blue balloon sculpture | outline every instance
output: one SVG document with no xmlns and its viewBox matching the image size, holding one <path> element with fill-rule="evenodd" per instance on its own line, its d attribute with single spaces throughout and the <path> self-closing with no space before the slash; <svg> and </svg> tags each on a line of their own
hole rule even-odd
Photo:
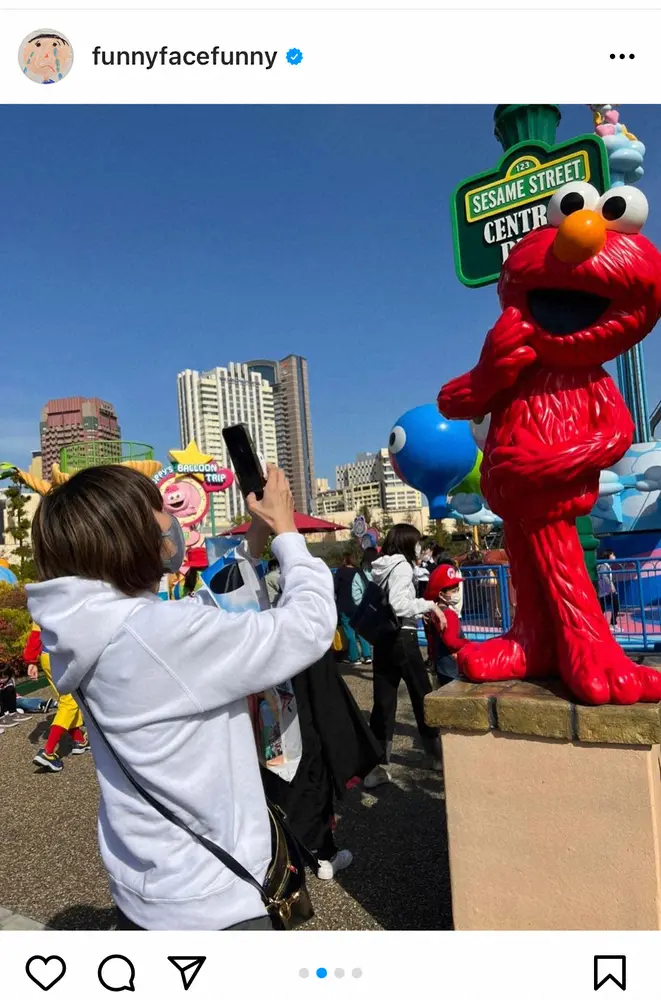
<svg viewBox="0 0 661 1000">
<path fill-rule="evenodd" d="M 390 433 L 389 450 L 392 464 L 398 478 L 426 495 L 429 505 L 431 518 L 436 519 L 452 515 L 448 503 L 448 493 L 461 482 L 474 466 L 477 456 L 477 448 L 467 421 L 447 421 L 439 412 L 434 403 L 419 406 L 406 412 L 397 422 Z"/>
</svg>

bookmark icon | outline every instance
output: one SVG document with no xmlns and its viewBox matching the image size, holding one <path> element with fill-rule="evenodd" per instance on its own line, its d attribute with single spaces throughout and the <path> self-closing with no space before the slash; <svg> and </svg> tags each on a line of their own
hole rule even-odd
<svg viewBox="0 0 661 1000">
<path fill-rule="evenodd" d="M 622 991 L 626 991 L 627 977 L 626 960 L 626 956 L 620 955 L 600 955 L 594 957 L 594 991 L 598 990 L 608 983 L 612 983 Z"/>
</svg>

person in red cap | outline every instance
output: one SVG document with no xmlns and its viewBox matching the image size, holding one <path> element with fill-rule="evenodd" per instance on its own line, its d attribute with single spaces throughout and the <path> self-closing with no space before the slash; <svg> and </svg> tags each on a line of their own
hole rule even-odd
<svg viewBox="0 0 661 1000">
<path fill-rule="evenodd" d="M 462 633 L 459 618 L 454 608 L 461 593 L 463 579 L 459 570 L 453 565 L 441 564 L 432 572 L 424 594 L 425 599 L 436 602 L 443 610 L 446 622 L 444 628 L 436 616 L 430 615 L 425 618 L 425 630 L 427 638 L 430 662 L 433 663 L 440 685 L 443 686 L 459 676 L 456 660 L 456 654 L 467 642 Z"/>
</svg>

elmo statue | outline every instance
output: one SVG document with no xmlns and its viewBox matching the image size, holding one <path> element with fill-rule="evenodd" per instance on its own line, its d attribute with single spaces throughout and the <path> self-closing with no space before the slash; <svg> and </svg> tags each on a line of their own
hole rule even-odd
<svg viewBox="0 0 661 1000">
<path fill-rule="evenodd" d="M 661 254 L 640 232 L 647 217 L 647 200 L 638 189 L 621 185 L 600 196 L 590 184 L 575 181 L 559 190 L 548 203 L 548 226 L 531 233 L 514 247 L 503 268 L 498 288 L 503 314 L 487 336 L 478 363 L 471 371 L 445 384 L 438 397 L 439 410 L 448 418 L 478 420 L 490 414 L 481 478 L 483 495 L 503 521 L 517 603 L 514 626 L 504 636 L 463 647 L 458 656 L 461 672 L 474 682 L 559 676 L 578 700 L 591 704 L 661 701 L 661 672 L 632 664 L 614 639 L 587 573 L 575 521 L 590 512 L 598 497 L 599 473 L 619 461 L 632 443 L 634 425 L 625 403 L 602 365 L 633 347 L 651 331 L 661 314 Z"/>
</svg>

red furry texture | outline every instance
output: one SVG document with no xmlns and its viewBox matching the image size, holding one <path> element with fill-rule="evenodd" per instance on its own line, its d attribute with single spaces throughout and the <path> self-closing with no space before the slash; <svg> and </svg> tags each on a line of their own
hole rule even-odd
<svg viewBox="0 0 661 1000">
<path fill-rule="evenodd" d="M 448 418 L 470 419 L 492 414 L 482 467 L 482 491 L 490 506 L 503 520 L 517 602 L 514 626 L 504 637 L 464 647 L 458 657 L 461 670 L 474 681 L 560 675 L 575 697 L 590 704 L 661 701 L 661 673 L 632 665 L 613 638 L 586 570 L 575 523 L 576 517 L 590 512 L 598 496 L 599 473 L 621 459 L 632 442 L 634 423 L 615 385 L 601 365 L 640 342 L 654 326 L 661 310 L 661 255 L 643 236 L 609 232 L 604 249 L 581 265 L 562 264 L 551 251 L 556 229 L 546 228 L 530 234 L 514 248 L 504 267 L 498 289 L 504 313 L 487 336 L 478 364 L 472 371 L 447 383 L 438 394 L 439 409 Z M 551 335 L 536 322 L 529 308 L 528 293 L 539 288 L 586 292 L 610 301 L 596 324 L 569 335 Z"/>
</svg>

